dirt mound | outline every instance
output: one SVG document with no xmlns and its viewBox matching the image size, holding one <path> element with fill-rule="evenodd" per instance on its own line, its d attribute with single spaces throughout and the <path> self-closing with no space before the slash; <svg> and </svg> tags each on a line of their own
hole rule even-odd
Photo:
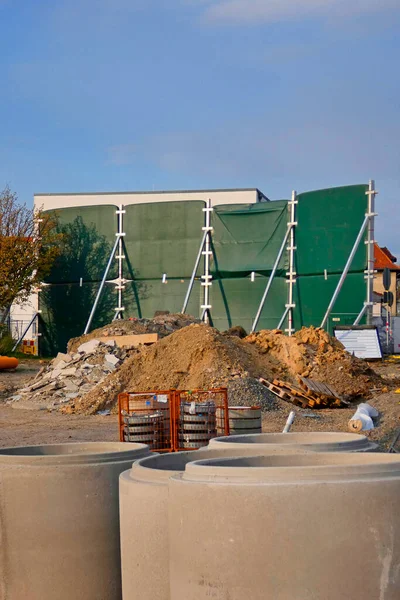
<svg viewBox="0 0 400 600">
<path fill-rule="evenodd" d="M 71 338 L 68 344 L 68 353 L 76 352 L 77 348 L 82 344 L 92 339 L 103 337 L 125 335 L 132 335 L 153 333 L 157 333 L 159 338 L 163 338 L 177 330 L 187 326 L 193 323 L 201 323 L 198 319 L 186 314 L 177 314 L 163 313 L 155 316 L 153 319 L 142 319 L 116 320 L 109 324 L 101 328 L 94 330 L 88 334 L 75 338 Z"/>
<path fill-rule="evenodd" d="M 289 378 L 295 381 L 298 376 L 308 377 L 314 380 L 330 384 L 341 394 L 351 399 L 361 396 L 368 396 L 371 383 L 376 382 L 381 379 L 369 366 L 366 362 L 349 354 L 338 340 L 320 328 L 303 328 L 290 337 L 284 335 L 278 330 L 263 330 L 248 336 L 245 341 L 257 347 L 261 353 L 269 354 L 280 362 L 287 370 Z"/>
<path fill-rule="evenodd" d="M 145 391 L 175 388 L 194 390 L 225 386 L 234 380 L 263 377 L 272 378 L 283 374 L 280 364 L 273 356 L 267 356 L 259 352 L 258 348 L 234 336 L 231 337 L 203 324 L 193 324 L 159 341 L 157 344 L 139 349 L 136 353 L 125 361 L 118 371 L 112 374 L 100 385 L 95 388 L 76 405 L 76 411 L 93 413 L 100 409 L 111 407 L 115 405 L 118 393 L 122 391 Z M 258 388 L 256 399 L 251 392 L 255 385 L 248 387 L 249 391 L 246 404 L 251 405 L 256 404 L 261 394 Z M 264 392 L 263 398 L 266 405 L 269 399 Z M 241 395 L 240 404 L 245 401 Z"/>
<path fill-rule="evenodd" d="M 181 327 L 191 318 L 184 315 L 161 315 L 150 321 L 119 321 L 81 338 L 70 341 L 70 354 L 57 356 L 29 386 L 20 391 L 10 401 L 16 402 L 37 399 L 53 410 L 62 405 L 62 411 L 92 414 L 104 409 L 116 410 L 118 394 L 123 391 L 147 391 L 176 388 L 190 390 L 228 386 L 230 405 L 252 405 L 261 404 L 264 410 L 275 410 L 282 404 L 257 382 L 260 377 L 268 380 L 279 379 L 295 382 L 299 375 L 329 384 L 347 399 L 369 398 L 371 388 L 382 381 L 366 362 L 348 354 L 340 342 L 321 329 L 304 328 L 290 338 L 278 330 L 268 331 L 264 330 L 241 339 L 237 330 L 222 333 L 204 324 L 195 323 Z M 154 332 L 154 327 L 162 338 L 152 345 L 121 349 L 113 339 L 101 342 L 96 337 L 132 332 Z"/>
</svg>

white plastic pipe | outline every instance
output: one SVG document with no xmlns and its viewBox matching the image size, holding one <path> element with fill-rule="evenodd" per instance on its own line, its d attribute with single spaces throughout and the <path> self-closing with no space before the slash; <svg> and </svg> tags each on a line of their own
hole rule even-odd
<svg viewBox="0 0 400 600">
<path fill-rule="evenodd" d="M 287 433 L 290 431 L 291 427 L 294 422 L 296 415 L 297 414 L 293 411 L 291 411 L 288 417 L 284 428 L 282 433 Z"/>
</svg>

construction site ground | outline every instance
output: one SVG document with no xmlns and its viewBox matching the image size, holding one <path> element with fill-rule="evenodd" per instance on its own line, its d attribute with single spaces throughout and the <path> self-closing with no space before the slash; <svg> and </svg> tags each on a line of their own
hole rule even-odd
<svg viewBox="0 0 400 600">
<path fill-rule="evenodd" d="M 44 366 L 42 361 L 24 358 L 15 372 L 0 371 L 0 447 L 37 444 L 88 441 L 112 441 L 118 439 L 118 423 L 116 414 L 107 415 L 63 414 L 59 411 L 37 410 L 30 410 L 6 404 L 6 400 L 14 390 L 26 384 Z M 276 397 L 276 404 L 273 410 L 266 411 L 263 416 L 263 432 L 282 432 L 287 416 L 292 409 L 296 412 L 296 419 L 291 431 L 347 431 L 347 424 L 355 410 L 356 403 L 348 408 L 342 409 L 304 410 Z M 395 385 L 387 391 L 372 392 L 369 402 L 378 409 L 380 416 L 376 421 L 374 431 L 363 433 L 379 444 L 382 451 L 387 450 L 400 424 L 400 394 L 395 394 Z M 386 380 L 396 381 L 400 376 L 400 363 L 380 362 L 373 364 L 374 370 Z"/>
</svg>

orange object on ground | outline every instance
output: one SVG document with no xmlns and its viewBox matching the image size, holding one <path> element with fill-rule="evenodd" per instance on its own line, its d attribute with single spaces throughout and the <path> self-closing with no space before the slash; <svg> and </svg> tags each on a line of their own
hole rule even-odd
<svg viewBox="0 0 400 600">
<path fill-rule="evenodd" d="M 13 369 L 17 367 L 19 363 L 18 359 L 11 357 L 0 356 L 0 370 Z"/>
</svg>

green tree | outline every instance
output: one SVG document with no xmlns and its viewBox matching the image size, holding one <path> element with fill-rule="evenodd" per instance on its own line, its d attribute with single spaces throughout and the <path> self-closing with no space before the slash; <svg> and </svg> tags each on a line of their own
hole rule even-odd
<svg viewBox="0 0 400 600">
<path fill-rule="evenodd" d="M 61 250 L 61 242 L 62 235 L 57 230 L 57 221 L 54 215 L 35 208 L 30 208 L 19 202 L 16 194 L 7 187 L 0 193 L 0 308 L 1 314 L 0 323 L 4 323 L 12 303 L 16 302 L 21 303 L 25 302 L 33 291 L 50 271 L 54 262 Z"/>
</svg>

